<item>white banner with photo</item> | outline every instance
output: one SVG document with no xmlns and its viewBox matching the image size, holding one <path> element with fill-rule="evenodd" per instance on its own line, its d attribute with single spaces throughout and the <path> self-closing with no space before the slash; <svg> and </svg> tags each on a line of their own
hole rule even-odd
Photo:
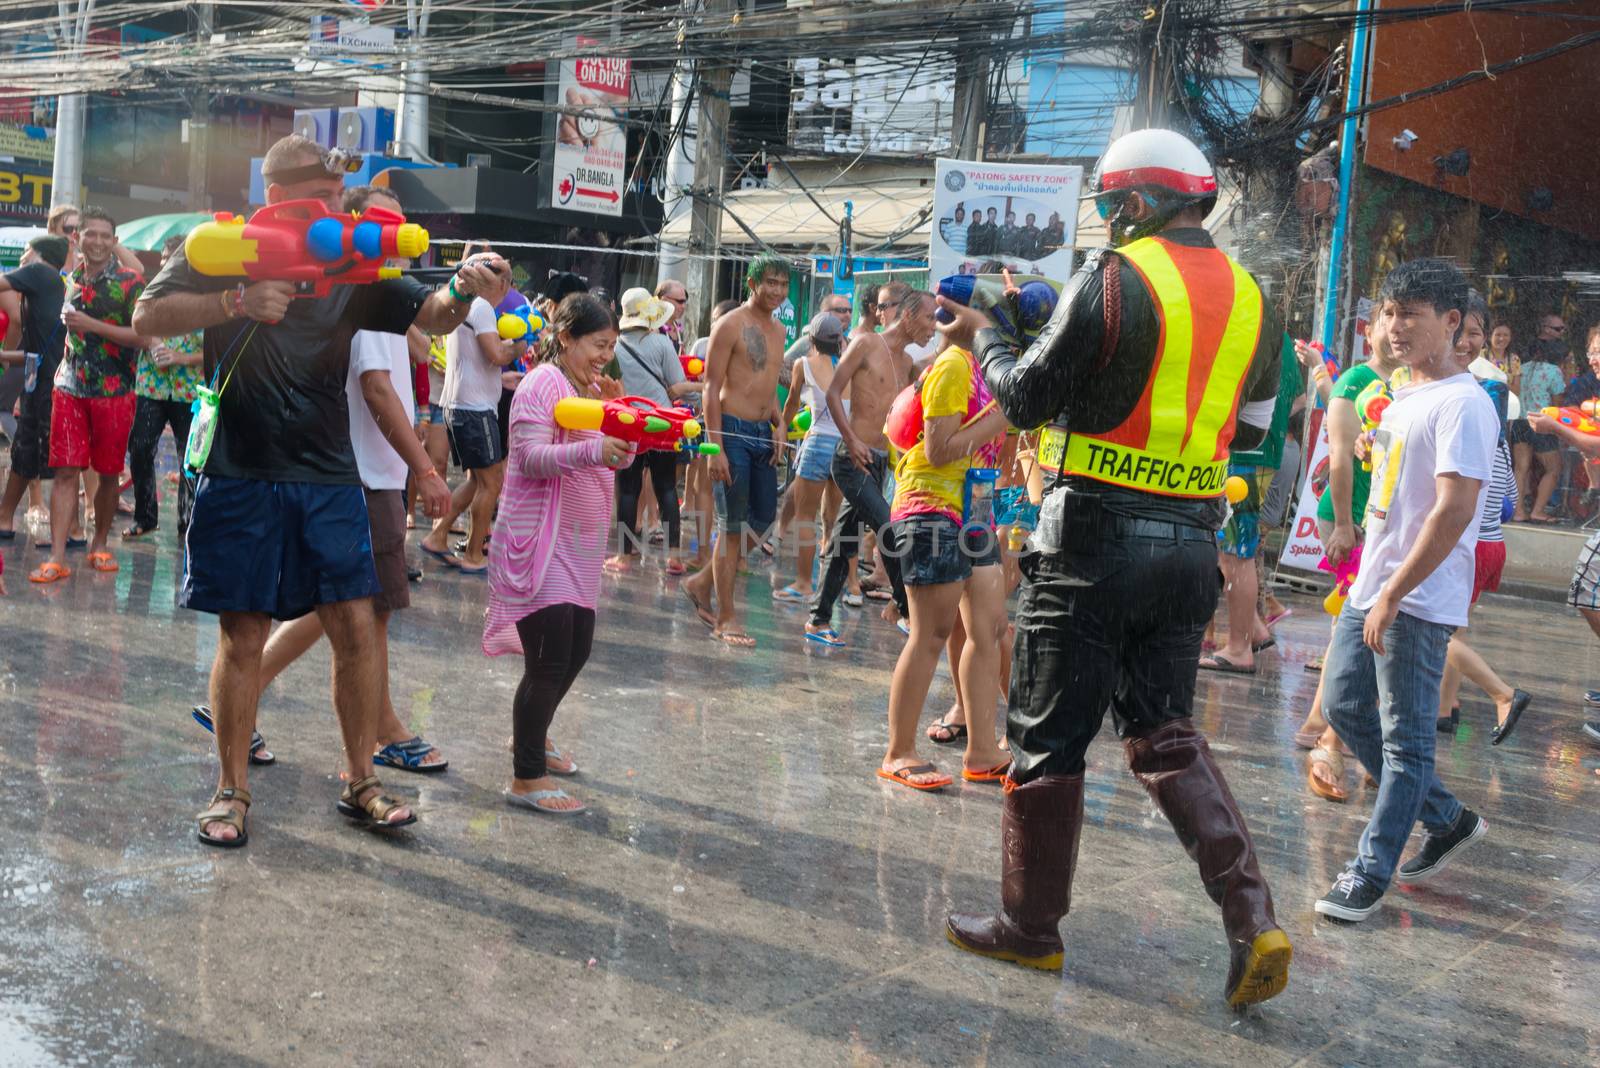
<svg viewBox="0 0 1600 1068">
<path fill-rule="evenodd" d="M 1079 197 L 1084 183 L 1082 166 L 1029 165 L 938 159 L 932 218 L 930 222 L 930 281 L 957 274 L 994 274 L 1003 266 L 1015 273 L 1037 275 L 1063 284 L 1071 276 Z"/>
<path fill-rule="evenodd" d="M 1323 549 L 1317 529 L 1317 513 L 1320 490 L 1327 484 L 1329 451 L 1325 413 L 1317 412 L 1314 420 L 1316 424 L 1313 449 L 1293 518 L 1280 557 L 1280 566 L 1287 566 L 1315 572 L 1323 557 Z"/>
<path fill-rule="evenodd" d="M 559 209 L 621 217 L 626 163 L 626 133 L 616 120 L 626 114 L 630 98 L 630 60 L 604 57 L 581 57 L 562 60 L 559 65 L 558 100 L 563 106 L 580 110 L 561 114 L 551 168 L 551 206 Z M 601 41 L 579 36 L 569 43 L 575 48 L 602 47 Z"/>
</svg>

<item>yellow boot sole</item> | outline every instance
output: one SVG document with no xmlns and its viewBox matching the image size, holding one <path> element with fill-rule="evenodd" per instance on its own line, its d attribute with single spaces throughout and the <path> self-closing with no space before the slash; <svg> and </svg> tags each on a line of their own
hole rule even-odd
<svg viewBox="0 0 1600 1068">
<path fill-rule="evenodd" d="M 1274 928 L 1255 937 L 1250 948 L 1250 955 L 1240 980 L 1228 997 L 1229 1006 L 1237 1009 L 1267 1000 L 1282 992 L 1287 986 L 1292 955 L 1292 947 L 1284 931 Z"/>
<path fill-rule="evenodd" d="M 1040 970 L 1061 971 L 1064 961 L 1064 951 L 1054 953 L 1044 956 L 1028 956 L 1012 951 L 979 949 L 963 941 L 947 926 L 946 931 L 947 940 L 961 950 L 983 957 L 1011 962 L 1022 966 Z"/>
</svg>

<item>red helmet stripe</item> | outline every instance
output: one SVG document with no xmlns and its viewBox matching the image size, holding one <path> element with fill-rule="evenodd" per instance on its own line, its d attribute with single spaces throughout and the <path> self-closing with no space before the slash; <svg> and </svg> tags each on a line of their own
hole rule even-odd
<svg viewBox="0 0 1600 1068">
<path fill-rule="evenodd" d="M 1214 176 L 1188 174 L 1175 169 L 1160 167 L 1141 167 L 1109 171 L 1102 175 L 1100 181 L 1101 192 L 1144 186 L 1156 186 L 1187 194 L 1196 195 L 1217 192 L 1217 184 Z"/>
</svg>

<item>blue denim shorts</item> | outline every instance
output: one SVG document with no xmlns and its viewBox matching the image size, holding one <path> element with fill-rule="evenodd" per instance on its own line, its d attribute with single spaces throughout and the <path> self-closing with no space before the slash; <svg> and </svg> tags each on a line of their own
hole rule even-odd
<svg viewBox="0 0 1600 1068">
<path fill-rule="evenodd" d="M 746 525 L 759 536 L 771 526 L 777 511 L 777 469 L 772 463 L 772 428 L 768 423 L 724 415 L 722 419 L 722 452 L 729 464 L 731 483 L 713 483 L 715 506 L 720 530 L 729 533 L 739 533 Z"/>
<path fill-rule="evenodd" d="M 796 477 L 815 482 L 827 481 L 831 476 L 831 468 L 834 455 L 841 442 L 840 435 L 821 433 L 814 430 L 805 437 L 800 446 L 796 467 Z"/>
<path fill-rule="evenodd" d="M 932 514 L 921 514 L 897 520 L 891 524 L 904 582 L 907 586 L 945 584 L 965 581 L 976 567 L 997 566 L 1001 560 L 998 540 L 993 530 L 985 527 L 963 527 L 947 516 Z"/>
<path fill-rule="evenodd" d="M 179 603 L 186 608 L 213 613 L 232 611 L 268 614 L 279 620 L 295 619 L 319 605 L 374 596 L 382 590 L 375 571 L 369 520 L 363 486 L 261 481 L 201 475 L 198 480 L 186 543 L 186 558 Z"/>
</svg>

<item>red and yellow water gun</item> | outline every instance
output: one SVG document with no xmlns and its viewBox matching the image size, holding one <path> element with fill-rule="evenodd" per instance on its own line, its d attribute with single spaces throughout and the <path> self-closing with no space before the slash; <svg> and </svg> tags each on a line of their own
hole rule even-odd
<svg viewBox="0 0 1600 1068">
<path fill-rule="evenodd" d="M 626 396 L 621 398 L 604 400 L 568 396 L 557 402 L 554 413 L 557 424 L 566 429 L 595 431 L 631 443 L 639 451 L 659 450 L 676 451 L 687 442 L 692 450 L 705 456 L 721 452 L 719 445 L 707 442 L 692 444 L 701 434 L 701 425 L 687 409 L 660 406 L 646 397 Z"/>
<path fill-rule="evenodd" d="M 1600 436 L 1600 397 L 1582 402 L 1578 407 L 1549 407 L 1542 409 L 1542 414 L 1571 429 L 1590 436 Z"/>
<path fill-rule="evenodd" d="M 293 200 L 263 207 L 246 222 L 242 217 L 221 212 L 193 229 L 185 240 L 185 255 L 190 265 L 201 274 L 214 277 L 241 277 L 256 281 L 287 281 L 297 285 L 297 296 L 325 297 L 335 284 L 361 285 L 401 276 L 401 269 L 385 265 L 390 258 L 416 258 L 429 250 L 429 232 L 398 213 L 375 205 L 360 213 L 330 213 L 319 200 Z"/>
</svg>

